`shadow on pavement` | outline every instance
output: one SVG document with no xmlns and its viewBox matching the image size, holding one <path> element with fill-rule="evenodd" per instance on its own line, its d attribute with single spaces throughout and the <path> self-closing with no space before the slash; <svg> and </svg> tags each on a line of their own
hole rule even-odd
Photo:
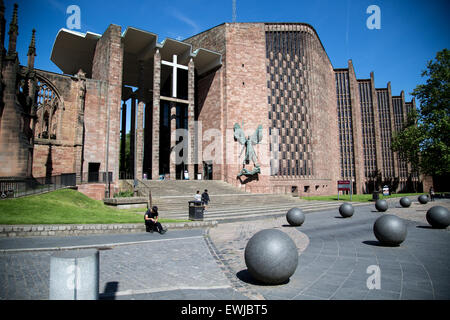
<svg viewBox="0 0 450 320">
<path fill-rule="evenodd" d="M 419 225 L 417 226 L 416 227 L 416 228 L 429 229 L 439 229 L 437 228 L 433 228 L 432 226 L 428 225 Z"/>
<path fill-rule="evenodd" d="M 365 240 L 367 241 L 362 241 L 362 243 L 373 246 L 383 247 L 387 247 L 391 248 L 400 247 L 400 245 L 395 245 L 383 244 L 379 241 L 369 240 Z"/>
<path fill-rule="evenodd" d="M 111 282 L 106 283 L 105 287 L 104 292 L 99 294 L 99 300 L 115 300 L 116 298 L 116 296 L 115 295 L 118 290 L 119 284 L 119 282 L 115 281 Z"/>
<path fill-rule="evenodd" d="M 248 269 L 246 269 L 238 272 L 236 275 L 240 280 L 248 284 L 256 285 L 261 286 L 278 286 L 273 284 L 266 284 L 259 281 L 253 278 L 249 272 Z M 289 283 L 289 279 L 285 280 L 287 281 L 277 285 L 286 285 L 285 284 Z"/>
<path fill-rule="evenodd" d="M 383 246 L 379 241 L 375 240 L 365 240 L 367 241 L 362 241 L 362 243 L 373 246 L 377 246 L 381 247 Z"/>
</svg>

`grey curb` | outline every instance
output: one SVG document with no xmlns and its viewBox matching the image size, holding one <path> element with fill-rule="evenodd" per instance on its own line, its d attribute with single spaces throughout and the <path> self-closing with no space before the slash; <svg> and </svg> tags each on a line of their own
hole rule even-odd
<svg viewBox="0 0 450 320">
<path fill-rule="evenodd" d="M 60 225 L 0 225 L 0 237 L 22 237 L 45 236 L 73 236 L 95 234 L 124 233 L 145 232 L 145 226 L 142 222 L 138 224 L 106 224 Z M 164 223 L 163 226 L 170 229 L 184 229 L 199 228 L 214 227 L 219 223 L 213 219 L 209 221 L 196 221 L 173 223 Z"/>
</svg>

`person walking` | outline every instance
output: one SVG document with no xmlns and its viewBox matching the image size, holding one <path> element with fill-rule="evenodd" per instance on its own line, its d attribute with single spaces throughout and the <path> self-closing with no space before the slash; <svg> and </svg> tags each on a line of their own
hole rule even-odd
<svg viewBox="0 0 450 320">
<path fill-rule="evenodd" d="M 163 229 L 162 225 L 158 221 L 158 216 L 159 216 L 158 212 L 158 208 L 157 206 L 153 206 L 152 208 L 147 210 L 144 217 L 145 220 L 146 232 L 154 233 L 152 232 L 155 230 L 161 234 L 164 234 L 167 230 Z"/>
<path fill-rule="evenodd" d="M 434 193 L 434 188 L 431 186 L 429 190 L 430 197 L 430 201 L 434 201 L 435 191 Z"/>
<path fill-rule="evenodd" d="M 207 206 L 210 201 L 210 197 L 209 196 L 208 191 L 209 190 L 205 189 L 202 195 L 202 202 L 205 207 L 205 211 L 206 213 Z"/>
</svg>

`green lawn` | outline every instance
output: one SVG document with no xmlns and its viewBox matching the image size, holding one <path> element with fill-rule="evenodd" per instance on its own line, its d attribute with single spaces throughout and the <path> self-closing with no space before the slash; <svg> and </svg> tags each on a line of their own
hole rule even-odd
<svg viewBox="0 0 450 320">
<path fill-rule="evenodd" d="M 314 200 L 329 201 L 338 200 L 338 196 L 337 195 L 334 195 L 330 196 L 316 196 L 300 197 L 301 199 L 308 200 Z M 364 202 L 371 201 L 372 199 L 372 194 L 358 194 L 352 196 L 352 201 L 359 202 Z M 418 196 L 425 193 L 402 193 L 400 194 L 393 194 L 388 196 L 384 196 L 380 194 L 380 199 L 384 199 L 400 197 L 407 196 Z M 350 195 L 341 195 L 343 194 L 339 195 L 339 200 L 342 201 L 350 201 Z"/>
<path fill-rule="evenodd" d="M 143 223 L 144 219 L 142 214 L 138 213 L 129 210 L 124 211 L 115 209 L 104 205 L 102 201 L 94 200 L 77 191 L 69 189 L 65 189 L 38 195 L 29 196 L 15 199 L 10 199 L 0 200 L 0 224 L 98 224 L 121 223 Z M 165 219 L 161 216 L 160 223 L 177 222 L 185 222 L 189 220 L 181 220 Z"/>
</svg>

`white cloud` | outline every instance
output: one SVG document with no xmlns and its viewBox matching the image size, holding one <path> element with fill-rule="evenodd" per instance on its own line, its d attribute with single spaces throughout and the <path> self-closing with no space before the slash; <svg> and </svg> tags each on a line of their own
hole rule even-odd
<svg viewBox="0 0 450 320">
<path fill-rule="evenodd" d="M 176 9 L 171 8 L 169 12 L 170 15 L 179 20 L 190 26 L 193 30 L 192 30 L 194 34 L 199 33 L 200 29 L 200 28 L 197 23 L 185 15 L 180 12 Z"/>
</svg>

